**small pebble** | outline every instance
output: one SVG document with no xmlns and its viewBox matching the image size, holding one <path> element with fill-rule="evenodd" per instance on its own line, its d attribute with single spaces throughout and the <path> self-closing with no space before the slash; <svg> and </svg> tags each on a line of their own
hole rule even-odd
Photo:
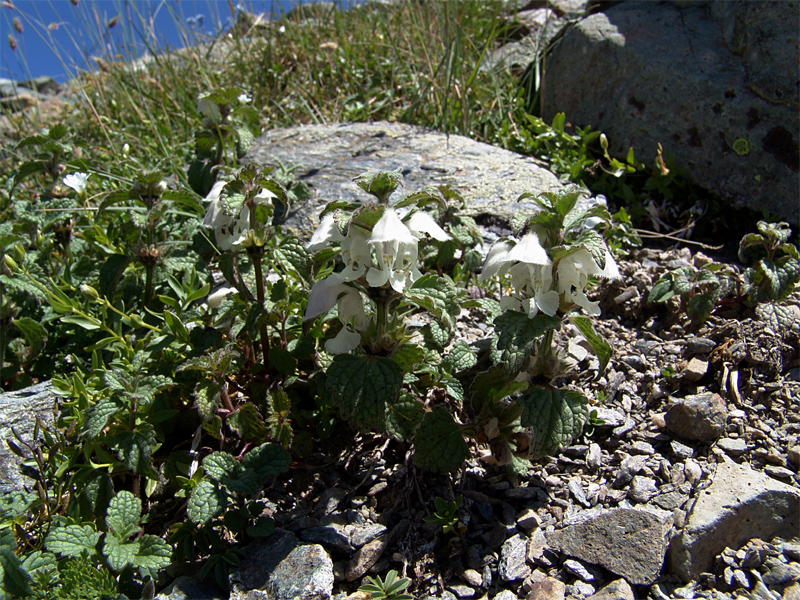
<svg viewBox="0 0 800 600">
<path fill-rule="evenodd" d="M 717 445 L 729 455 L 737 457 L 747 451 L 747 443 L 743 440 L 739 438 L 735 439 L 731 438 L 723 438 L 718 441 Z"/>
<path fill-rule="evenodd" d="M 642 441 L 637 441 L 632 444 L 631 451 L 633 453 L 647 455 L 651 455 L 655 454 L 654 447 L 650 444 L 646 442 Z"/>
<path fill-rule="evenodd" d="M 701 337 L 693 337 L 686 340 L 686 351 L 690 354 L 710 353 L 716 347 L 716 343 L 712 339 Z"/>
<path fill-rule="evenodd" d="M 694 485 L 701 478 L 703 474 L 703 469 L 697 462 L 692 459 L 686 459 L 684 466 L 684 473 L 687 481 L 688 481 Z"/>
<path fill-rule="evenodd" d="M 787 452 L 787 459 L 788 463 L 792 465 L 796 468 L 800 468 L 800 445 L 793 445 Z"/>
<path fill-rule="evenodd" d="M 694 455 L 694 449 L 689 446 L 682 443 L 676 440 L 672 440 L 670 443 L 672 450 L 677 457 L 683 459 L 692 458 Z"/>
<path fill-rule="evenodd" d="M 464 582 L 471 586 L 476 587 L 480 587 L 483 582 L 483 576 L 477 571 L 473 569 L 466 569 L 462 574 L 462 578 Z"/>
<path fill-rule="evenodd" d="M 566 559 L 563 564 L 564 569 L 574 576 L 577 577 L 586 582 L 592 582 L 597 578 L 582 564 L 579 561 L 571 559 Z"/>
<path fill-rule="evenodd" d="M 599 468 L 602 464 L 602 451 L 600 446 L 596 443 L 591 443 L 588 451 L 586 457 L 586 462 L 587 466 L 591 469 L 595 469 Z"/>
<path fill-rule="evenodd" d="M 655 480 L 651 478 L 636 475 L 633 479 L 629 490 L 628 497 L 635 502 L 642 503 L 648 502 L 652 497 L 658 494 L 658 488 Z"/>
<path fill-rule="evenodd" d="M 784 467 L 771 465 L 766 465 L 764 469 L 766 473 L 775 478 L 782 479 L 791 479 L 794 474 L 794 472 Z"/>
</svg>

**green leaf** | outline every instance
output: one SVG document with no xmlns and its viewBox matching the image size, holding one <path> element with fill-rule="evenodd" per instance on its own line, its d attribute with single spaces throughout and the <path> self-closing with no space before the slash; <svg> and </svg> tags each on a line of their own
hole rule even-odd
<svg viewBox="0 0 800 600">
<path fill-rule="evenodd" d="M 108 507 L 105 521 L 108 528 L 119 540 L 123 540 L 140 531 L 139 522 L 141 515 L 142 504 L 140 499 L 135 497 L 132 493 L 124 490 L 119 492 L 110 502 Z"/>
<path fill-rule="evenodd" d="M 464 400 L 464 393 L 463 388 L 459 380 L 453 377 L 445 377 L 440 382 L 440 383 L 451 397 L 460 402 Z"/>
<path fill-rule="evenodd" d="M 418 425 L 421 423 L 425 413 L 424 405 L 410 394 L 403 393 L 398 401 L 392 404 L 387 408 L 386 421 L 386 426 L 387 432 L 401 441 L 408 442 L 412 441 Z"/>
<path fill-rule="evenodd" d="M 471 351 L 465 340 L 457 340 L 450 352 L 443 357 L 442 362 L 442 367 L 452 373 L 458 373 L 472 368 L 477 362 L 477 357 Z"/>
<path fill-rule="evenodd" d="M 120 540 L 112 534 L 107 534 L 103 548 L 103 554 L 107 559 L 109 567 L 114 571 L 119 572 L 125 568 L 134 564 L 135 558 L 139 550 L 139 540 L 124 541 Z"/>
<path fill-rule="evenodd" d="M 79 557 L 83 552 L 87 552 L 90 556 L 95 554 L 95 547 L 102 534 L 95 531 L 93 527 L 89 525 L 66 525 L 68 526 L 51 529 L 45 540 L 45 548 L 49 551 L 62 556 L 73 557 Z"/>
<path fill-rule="evenodd" d="M 497 346 L 502 353 L 502 359 L 506 364 L 506 375 L 512 378 L 528 367 L 530 357 L 536 342 L 547 330 L 559 328 L 561 322 L 558 317 L 539 314 L 532 318 L 523 313 L 515 311 L 508 311 L 494 319 L 494 325 L 499 335 Z"/>
<path fill-rule="evenodd" d="M 201 379 L 196 385 L 193 393 L 195 401 L 195 406 L 204 421 L 210 420 L 214 415 L 220 403 L 220 397 L 221 385 L 209 379 Z"/>
<path fill-rule="evenodd" d="M 433 320 L 422 329 L 423 336 L 428 345 L 440 350 L 444 348 L 450 340 L 451 332 L 449 328 L 442 326 L 438 320 Z"/>
<path fill-rule="evenodd" d="M 192 522 L 199 525 L 206 525 L 214 518 L 220 515 L 227 505 L 227 493 L 214 482 L 205 478 L 191 490 L 190 496 L 187 509 L 188 515 Z"/>
<path fill-rule="evenodd" d="M 415 450 L 414 459 L 416 464 L 422 469 L 440 472 L 449 472 L 459 468 L 469 455 L 469 450 L 460 428 L 446 408 L 436 405 L 431 412 L 426 413 L 414 437 Z"/>
<path fill-rule="evenodd" d="M 273 519 L 266 517 L 258 517 L 254 525 L 249 526 L 245 529 L 247 534 L 252 537 L 268 537 L 275 531 Z"/>
<path fill-rule="evenodd" d="M 390 355 L 389 358 L 396 362 L 405 373 L 410 373 L 416 365 L 423 361 L 425 353 L 424 348 L 418 344 L 410 343 L 404 343 L 395 348 Z"/>
<path fill-rule="evenodd" d="M 158 571 L 169 566 L 172 560 L 172 548 L 165 540 L 153 535 L 143 535 L 139 540 L 139 549 L 134 561 L 134 566 L 137 567 L 142 578 L 149 576 L 153 581 L 157 580 Z"/>
<path fill-rule="evenodd" d="M 434 274 L 427 274 L 416 280 L 406 291 L 406 296 L 435 315 L 444 326 L 451 330 L 454 326 L 454 322 L 460 311 L 457 299 L 457 293 L 451 282 Z"/>
<path fill-rule="evenodd" d="M 479 374 L 475 378 L 470 388 L 470 393 L 473 399 L 473 404 L 485 403 L 486 404 L 492 404 L 504 398 L 527 388 L 527 382 L 516 382 L 506 376 L 504 367 L 499 365 Z M 479 406 L 476 406 L 476 410 L 480 411 Z"/>
<path fill-rule="evenodd" d="M 226 452 L 216 451 L 204 458 L 202 462 L 204 471 L 208 477 L 218 482 L 222 482 L 227 477 L 236 472 L 239 464 L 233 456 Z"/>
<path fill-rule="evenodd" d="M 517 403 L 524 408 L 520 420 L 521 426 L 531 428 L 532 459 L 552 455 L 557 452 L 560 446 L 569 444 L 580 436 L 584 424 L 588 417 L 588 401 L 584 395 L 576 391 L 545 388 L 534 388 L 526 391 L 517 399 Z"/>
<path fill-rule="evenodd" d="M 86 411 L 85 418 L 84 432 L 91 439 L 97 437 L 106 427 L 110 418 L 114 416 L 123 406 L 122 400 L 115 397 L 107 396 L 101 399 L 98 403 L 92 406 Z"/>
<path fill-rule="evenodd" d="M 309 286 L 313 281 L 311 272 L 312 266 L 312 259 L 305 248 L 304 244 L 296 236 L 288 236 L 281 240 L 278 246 L 274 251 L 273 255 L 278 265 L 282 267 L 286 273 L 296 275 Z"/>
<path fill-rule="evenodd" d="M 360 188 L 376 197 L 380 201 L 386 201 L 399 185 L 402 185 L 402 169 L 399 168 L 389 172 L 370 172 L 362 174 L 352 179 Z"/>
<path fill-rule="evenodd" d="M 30 593 L 30 588 L 28 582 L 29 576 L 22 567 L 19 559 L 14 552 L 13 546 L 6 546 L 0 546 L 0 600 L 11 600 L 15 598 L 26 598 Z"/>
<path fill-rule="evenodd" d="M 774 302 L 759 303 L 755 309 L 756 315 L 759 320 L 767 324 L 775 331 L 780 331 L 785 329 L 787 331 L 793 331 L 800 334 L 800 309 L 796 306 L 786 306 Z"/>
<path fill-rule="evenodd" d="M 132 471 L 137 474 L 157 477 L 158 475 L 152 464 L 152 455 L 157 445 L 156 434 L 152 425 L 144 423 L 137 426 L 135 430 L 122 432 L 114 438 L 112 444 L 120 460 Z"/>
<path fill-rule="evenodd" d="M 114 254 L 107 257 L 100 270 L 98 286 L 97 289 L 100 297 L 113 298 L 120 279 L 128 266 L 131 262 L 130 256 L 121 254 Z"/>
<path fill-rule="evenodd" d="M 675 295 L 673 281 L 671 274 L 665 274 L 655 283 L 648 296 L 647 300 L 649 303 L 656 302 L 666 302 Z"/>
<path fill-rule="evenodd" d="M 29 317 L 25 317 L 18 319 L 12 319 L 11 323 L 21 331 L 27 343 L 31 350 L 31 358 L 36 357 L 41 351 L 44 346 L 46 337 L 46 332 L 40 323 Z"/>
<path fill-rule="evenodd" d="M 597 333 L 590 318 L 583 316 L 573 316 L 569 318 L 589 343 L 597 356 L 599 360 L 599 369 L 598 376 L 604 372 L 609 362 L 613 352 L 611 347 L 605 339 L 601 335 Z"/>
<path fill-rule="evenodd" d="M 273 367 L 280 373 L 284 375 L 292 375 L 295 373 L 297 361 L 295 357 L 291 354 L 289 350 L 275 346 L 272 346 L 269 351 L 269 364 Z"/>
<path fill-rule="evenodd" d="M 709 294 L 696 294 L 687 302 L 687 313 L 691 320 L 695 324 L 700 324 L 706 321 L 716 306 L 715 300 Z"/>
<path fill-rule="evenodd" d="M 227 422 L 230 428 L 239 434 L 242 439 L 246 441 L 251 441 L 259 443 L 265 441 L 269 435 L 263 418 L 254 404 L 250 403 L 244 403 L 237 408 L 237 410 L 229 415 Z"/>
<path fill-rule="evenodd" d="M 78 326 L 89 331 L 92 331 L 100 329 L 100 325 L 97 323 L 84 317 L 80 316 L 66 315 L 68 316 L 62 316 L 60 320 L 63 323 L 70 323 Z"/>
<path fill-rule="evenodd" d="M 339 354 L 327 370 L 328 379 L 327 386 L 332 392 L 335 404 L 339 407 L 343 418 L 350 420 L 357 427 L 362 430 L 383 429 L 384 419 L 387 403 L 391 404 L 397 396 L 403 380 L 403 371 L 392 359 L 378 357 L 363 357 L 346 354 Z"/>
<path fill-rule="evenodd" d="M 291 460 L 291 456 L 284 448 L 279 445 L 270 443 L 266 443 L 251 450 L 245 455 L 242 461 L 242 466 L 246 469 L 252 470 L 262 481 L 270 477 L 275 476 L 288 471 Z"/>
</svg>

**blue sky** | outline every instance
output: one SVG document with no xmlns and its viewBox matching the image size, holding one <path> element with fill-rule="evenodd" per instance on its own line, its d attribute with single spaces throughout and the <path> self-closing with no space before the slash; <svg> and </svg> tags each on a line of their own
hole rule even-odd
<svg viewBox="0 0 800 600">
<path fill-rule="evenodd" d="M 77 0 L 77 7 L 69 0 L 4 0 L 0 9 L 0 78 L 22 81 L 31 77 L 46 75 L 63 82 L 76 67 L 83 69 L 87 68 L 86 57 L 120 55 L 123 48 L 134 48 L 139 56 L 145 47 L 141 40 L 143 36 L 153 42 L 154 38 L 162 48 L 176 48 L 184 45 L 179 29 L 189 32 L 196 40 L 205 35 L 212 35 L 229 24 L 232 17 L 231 9 L 240 4 L 250 11 L 279 13 L 290 9 L 300 0 L 183 0 Z M 9 43 L 9 34 L 15 38 L 17 48 L 12 52 Z M 18 18 L 23 30 L 20 34 L 15 28 L 14 17 Z M 120 20 L 112 29 L 106 26 L 115 16 Z"/>
</svg>

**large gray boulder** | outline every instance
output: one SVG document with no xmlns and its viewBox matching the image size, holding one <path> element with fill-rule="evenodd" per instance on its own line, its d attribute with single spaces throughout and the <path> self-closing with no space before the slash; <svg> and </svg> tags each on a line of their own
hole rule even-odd
<svg viewBox="0 0 800 600">
<path fill-rule="evenodd" d="M 45 382 L 14 392 L 0 393 L 0 494 L 21 490 L 32 485 L 33 481 L 20 472 L 21 458 L 10 450 L 7 441 L 14 442 L 27 456 L 31 456 L 26 444 L 32 445 L 37 415 L 45 426 L 53 425 L 58 409 L 58 398 L 49 382 Z M 15 437 L 15 432 L 21 438 L 21 442 Z"/>
<path fill-rule="evenodd" d="M 685 526 L 671 542 L 668 559 L 671 572 L 687 582 L 697 578 L 702 572 L 712 572 L 715 557 L 726 548 L 739 549 L 749 540 L 754 538 L 769 540 L 776 536 L 791 537 L 800 532 L 800 490 L 776 480 L 747 466 L 733 463 L 723 463 L 718 465 L 712 484 L 699 494 L 690 510 Z"/>
<path fill-rule="evenodd" d="M 649 164 L 655 159 L 658 144 L 687 170 L 693 181 L 725 201 L 759 210 L 766 209 L 794 222 L 800 221 L 800 154 L 797 135 L 800 130 L 798 56 L 800 52 L 800 11 L 797 0 L 750 2 L 729 0 L 662 2 L 632 0 L 608 7 L 577 22 L 554 47 L 547 63 L 544 99 L 544 119 L 551 119 L 558 112 L 566 112 L 567 119 L 579 126 L 590 125 L 607 133 L 612 154 L 623 156 L 632 145 L 639 159 Z"/>
<path fill-rule="evenodd" d="M 466 213 L 474 216 L 487 215 L 508 221 L 519 211 L 533 211 L 537 208 L 533 202 L 516 203 L 517 198 L 525 192 L 557 191 L 563 187 L 556 176 L 535 159 L 456 135 L 449 135 L 422 127 L 397 123 L 378 122 L 300 126 L 269 131 L 255 140 L 246 159 L 262 166 L 272 166 L 298 164 L 300 179 L 309 185 L 312 195 L 309 203 L 293 208 L 286 225 L 302 238 L 308 239 L 318 225 L 318 213 L 328 202 L 339 199 L 365 201 L 373 200 L 351 180 L 355 177 L 369 171 L 388 171 L 400 168 L 403 172 L 403 185 L 392 198 L 430 186 L 450 185 L 462 194 L 467 204 Z"/>
</svg>

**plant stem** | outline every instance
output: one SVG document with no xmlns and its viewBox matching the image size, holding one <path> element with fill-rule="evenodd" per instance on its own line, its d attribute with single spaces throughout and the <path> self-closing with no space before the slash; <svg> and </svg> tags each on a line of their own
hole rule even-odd
<svg viewBox="0 0 800 600">
<path fill-rule="evenodd" d="M 262 256 L 254 252 L 251 257 L 255 273 L 257 298 L 259 305 L 263 307 L 265 299 L 265 290 L 262 266 Z M 262 323 L 260 330 L 261 341 L 263 356 L 263 362 L 265 366 L 269 364 L 269 338 L 266 323 Z"/>
</svg>

